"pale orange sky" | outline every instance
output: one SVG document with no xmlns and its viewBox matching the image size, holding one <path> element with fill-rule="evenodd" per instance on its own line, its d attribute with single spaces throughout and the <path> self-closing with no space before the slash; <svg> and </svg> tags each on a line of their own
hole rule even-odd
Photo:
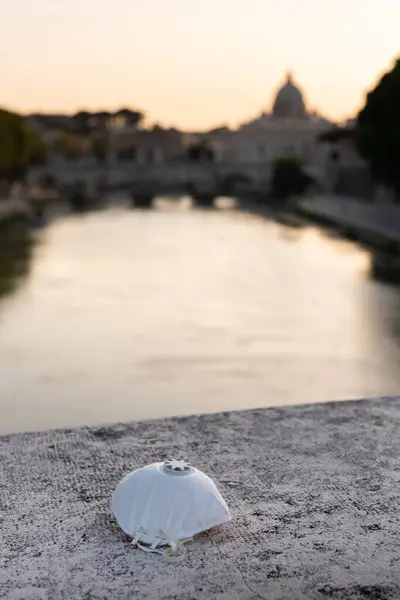
<svg viewBox="0 0 400 600">
<path fill-rule="evenodd" d="M 288 68 L 293 69 L 296 80 L 305 92 L 309 106 L 336 120 L 352 116 L 363 101 L 365 92 L 400 53 L 400 0 L 33 0 L 15 0 L 0 3 L 0 105 L 23 111 L 71 112 L 80 108 L 95 109 L 111 109 L 127 106 L 143 110 L 151 121 L 191 129 L 201 129 L 225 123 L 236 124 L 270 108 L 273 94 Z"/>
</svg>

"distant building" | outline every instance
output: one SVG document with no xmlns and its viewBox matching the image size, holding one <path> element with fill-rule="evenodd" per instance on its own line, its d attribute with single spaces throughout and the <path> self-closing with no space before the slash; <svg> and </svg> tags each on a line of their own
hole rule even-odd
<svg viewBox="0 0 400 600">
<path fill-rule="evenodd" d="M 249 163 L 270 163 L 277 158 L 283 155 L 295 155 L 303 157 L 306 163 L 323 166 L 326 161 L 327 147 L 319 142 L 319 135 L 333 125 L 331 122 L 307 108 L 302 91 L 297 86 L 294 82 L 292 74 L 288 73 L 286 80 L 277 92 L 273 102 L 271 112 L 263 112 L 257 117 L 248 122 L 242 124 L 237 130 L 229 132 L 222 130 L 209 135 L 208 140 L 215 151 L 217 160 L 224 162 Z"/>
<path fill-rule="evenodd" d="M 295 82 L 292 74 L 288 73 L 284 82 L 277 90 L 271 104 L 272 110 L 262 112 L 254 118 L 234 129 L 224 126 L 218 127 L 206 132 L 183 132 L 176 129 L 157 126 L 150 128 L 143 128 L 143 116 L 141 112 L 122 109 L 114 113 L 106 112 L 89 113 L 82 111 L 73 116 L 35 114 L 27 118 L 28 125 L 39 132 L 52 150 L 51 163 L 61 164 L 66 161 L 80 161 L 81 165 L 96 166 L 98 162 L 93 151 L 94 138 L 103 138 L 107 164 L 132 163 L 139 165 L 167 165 L 172 163 L 199 162 L 211 161 L 219 164 L 223 170 L 234 170 L 236 174 L 247 174 L 253 177 L 269 179 L 271 166 L 277 158 L 288 155 L 301 157 L 309 174 L 318 182 L 333 189 L 338 181 L 338 172 L 344 168 L 361 170 L 365 168 L 351 140 L 336 142 L 320 140 L 321 134 L 338 127 L 330 121 L 309 108 L 302 90 Z"/>
<path fill-rule="evenodd" d="M 72 131 L 73 127 L 73 122 L 71 117 L 65 115 L 51 114 L 34 114 L 27 116 L 26 121 L 28 128 L 39 133 L 44 141 L 51 147 L 54 142 L 62 132 L 66 133 Z"/>
<path fill-rule="evenodd" d="M 112 135 L 112 141 L 114 160 L 130 160 L 138 164 L 146 165 L 153 164 L 162 164 L 172 162 L 181 161 L 185 159 L 186 147 L 184 137 L 181 132 L 175 129 L 164 129 L 160 127 L 155 127 L 152 129 L 138 129 L 134 127 L 124 127 L 114 131 Z"/>
</svg>

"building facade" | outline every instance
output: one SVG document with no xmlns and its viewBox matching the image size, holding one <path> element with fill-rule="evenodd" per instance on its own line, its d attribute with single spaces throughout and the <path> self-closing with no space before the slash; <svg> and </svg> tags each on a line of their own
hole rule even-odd
<svg viewBox="0 0 400 600">
<path fill-rule="evenodd" d="M 278 90 L 272 103 L 272 111 L 268 112 L 264 111 L 257 117 L 241 125 L 238 129 L 231 131 L 229 136 L 223 131 L 221 136 L 210 135 L 208 140 L 213 148 L 217 161 L 242 163 L 270 163 L 281 156 L 286 155 L 294 155 L 302 157 L 306 164 L 325 166 L 329 147 L 319 141 L 320 134 L 333 126 L 331 122 L 308 109 L 302 91 L 294 82 L 292 74 L 288 73 L 285 82 Z"/>
</svg>

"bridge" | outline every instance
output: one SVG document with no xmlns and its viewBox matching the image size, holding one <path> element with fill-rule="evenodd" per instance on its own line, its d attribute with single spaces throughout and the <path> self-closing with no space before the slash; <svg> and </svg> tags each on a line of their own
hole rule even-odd
<svg viewBox="0 0 400 600">
<path fill-rule="evenodd" d="M 273 163 L 192 163 L 186 161 L 161 164 L 153 164 L 117 163 L 102 166 L 82 163 L 51 164 L 40 169 L 33 169 L 29 179 L 33 181 L 44 175 L 50 175 L 55 181 L 57 185 L 68 186 L 78 182 L 88 184 L 101 184 L 113 189 L 120 189 L 139 190 L 145 188 L 155 195 L 169 191 L 187 191 L 189 186 L 197 190 L 210 192 L 217 191 L 225 184 L 232 182 L 246 183 L 253 189 L 263 190 L 268 189 Z M 324 176 L 324 171 L 315 167 L 310 168 L 315 177 L 322 180 Z"/>
<path fill-rule="evenodd" d="M 45 174 L 50 175 L 59 185 L 69 185 L 79 182 L 91 184 L 103 182 L 112 188 L 130 188 L 140 184 L 147 184 L 152 186 L 155 190 L 167 188 L 182 188 L 190 184 L 206 187 L 212 187 L 232 176 L 238 176 L 255 183 L 267 182 L 270 175 L 270 169 L 269 165 L 251 164 L 246 165 L 178 162 L 174 162 L 162 164 L 153 164 L 117 163 L 110 165 L 94 165 L 75 162 L 67 163 L 61 164 L 51 164 L 43 168 L 32 170 L 30 175 L 32 179 Z"/>
</svg>

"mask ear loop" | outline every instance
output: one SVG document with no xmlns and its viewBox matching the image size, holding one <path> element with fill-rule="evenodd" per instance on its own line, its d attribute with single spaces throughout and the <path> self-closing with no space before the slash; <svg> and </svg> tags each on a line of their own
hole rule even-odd
<svg viewBox="0 0 400 600">
<path fill-rule="evenodd" d="M 147 546 L 140 543 L 140 538 L 144 530 L 140 528 L 133 539 L 131 544 L 148 553 L 154 553 L 162 555 L 165 561 L 171 563 L 178 563 L 183 561 L 187 552 L 186 543 L 193 542 L 193 538 L 188 538 L 177 541 L 170 539 L 164 532 L 160 531 L 162 537 L 156 539 L 151 546 Z M 163 540 L 167 540 L 169 547 L 161 549 L 159 545 Z"/>
<path fill-rule="evenodd" d="M 135 528 L 133 538 L 131 542 L 131 543 L 133 546 L 137 546 L 141 536 L 145 531 L 143 527 L 138 527 L 140 528 Z"/>
<path fill-rule="evenodd" d="M 166 535 L 162 532 L 167 539 L 170 547 L 167 547 L 163 552 L 163 559 L 167 562 L 175 563 L 182 562 L 186 556 L 187 550 L 185 544 L 193 541 L 192 537 L 184 539 L 178 541 L 169 539 Z"/>
<path fill-rule="evenodd" d="M 140 539 L 143 533 L 145 533 L 145 529 L 140 527 L 135 536 L 132 540 L 131 544 L 146 552 L 151 553 L 163 554 L 163 550 L 157 548 L 162 540 L 159 536 L 150 546 L 140 543 Z"/>
</svg>

